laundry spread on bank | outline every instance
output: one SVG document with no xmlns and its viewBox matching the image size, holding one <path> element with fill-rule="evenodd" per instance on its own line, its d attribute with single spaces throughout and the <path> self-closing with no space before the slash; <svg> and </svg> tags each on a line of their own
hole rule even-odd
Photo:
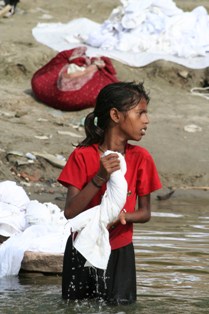
<svg viewBox="0 0 209 314">
<path fill-rule="evenodd" d="M 83 17 L 65 23 L 39 23 L 32 31 L 33 35 L 37 41 L 48 46 L 57 51 L 61 51 L 77 47 L 83 44 L 87 46 L 87 52 L 89 56 L 105 56 L 114 59 L 131 66 L 141 67 L 157 60 L 165 60 L 174 62 L 185 66 L 189 68 L 199 69 L 204 68 L 209 66 L 209 16 L 206 9 L 202 6 L 198 6 L 190 12 L 185 12 L 176 6 L 175 2 L 171 0 L 121 0 L 121 5 L 113 9 L 108 19 L 100 24 Z"/>
</svg>

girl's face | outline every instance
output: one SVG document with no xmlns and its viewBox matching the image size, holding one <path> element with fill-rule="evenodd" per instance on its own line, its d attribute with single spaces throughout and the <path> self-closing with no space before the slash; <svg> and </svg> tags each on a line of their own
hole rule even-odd
<svg viewBox="0 0 209 314">
<path fill-rule="evenodd" d="M 122 112 L 119 113 L 120 117 L 119 126 L 118 124 L 122 137 L 126 140 L 132 140 L 139 141 L 146 133 L 147 127 L 149 122 L 147 110 L 147 103 L 145 99 L 142 99 L 135 107 L 127 111 L 125 114 Z"/>
</svg>

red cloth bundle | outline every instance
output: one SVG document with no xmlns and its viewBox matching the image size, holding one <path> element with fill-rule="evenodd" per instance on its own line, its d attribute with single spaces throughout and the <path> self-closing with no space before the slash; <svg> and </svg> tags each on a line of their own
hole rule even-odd
<svg viewBox="0 0 209 314">
<path fill-rule="evenodd" d="M 59 53 L 50 61 L 44 66 L 34 73 L 31 81 L 32 89 L 37 99 L 48 105 L 57 109 L 68 111 L 79 110 L 95 106 L 96 97 L 102 88 L 110 83 L 117 82 L 116 72 L 109 58 L 105 57 L 96 58 L 94 57 L 91 58 L 86 56 L 86 47 L 80 47 L 64 51 Z M 74 73 L 70 72 L 70 67 L 73 63 Z"/>
</svg>

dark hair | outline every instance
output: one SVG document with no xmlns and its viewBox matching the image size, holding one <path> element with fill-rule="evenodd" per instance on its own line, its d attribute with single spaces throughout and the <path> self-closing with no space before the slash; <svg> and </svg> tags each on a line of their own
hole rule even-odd
<svg viewBox="0 0 209 314">
<path fill-rule="evenodd" d="M 118 82 L 116 83 L 112 83 L 104 87 L 98 94 L 94 111 L 88 114 L 86 117 L 84 125 L 85 129 L 86 137 L 83 141 L 78 144 L 78 146 L 88 146 L 95 143 L 102 144 L 104 139 L 105 132 L 109 125 L 110 119 L 110 110 L 115 107 L 118 111 L 125 112 L 136 106 L 141 100 L 141 99 L 145 99 L 148 104 L 150 99 L 144 88 L 143 83 L 127 82 Z"/>
</svg>

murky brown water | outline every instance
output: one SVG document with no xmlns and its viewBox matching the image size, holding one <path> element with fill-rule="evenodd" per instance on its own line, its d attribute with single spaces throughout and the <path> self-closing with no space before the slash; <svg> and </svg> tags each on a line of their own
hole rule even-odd
<svg viewBox="0 0 209 314">
<path fill-rule="evenodd" d="M 22 275 L 18 277 L 0 278 L 0 313 L 77 313 L 106 314 L 110 313 L 125 314 L 162 314 L 193 313 L 191 314 L 209 313 L 209 203 L 207 199 L 192 198 L 188 199 L 173 197 L 168 200 L 159 202 L 154 201 L 152 220 L 146 225 L 135 225 L 135 234 L 134 238 L 137 270 L 137 283 L 138 299 L 136 304 L 129 306 L 112 307 L 92 302 L 84 302 L 67 304 L 61 300 L 60 277 L 37 275 Z"/>
</svg>

